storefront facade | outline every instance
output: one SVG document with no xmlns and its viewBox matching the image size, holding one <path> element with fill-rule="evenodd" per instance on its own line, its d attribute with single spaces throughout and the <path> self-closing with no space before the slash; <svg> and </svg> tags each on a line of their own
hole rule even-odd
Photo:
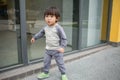
<svg viewBox="0 0 120 80">
<path fill-rule="evenodd" d="M 26 66 L 29 64 L 42 61 L 44 52 L 45 50 L 45 38 L 40 39 L 38 40 L 33 44 L 30 43 L 30 41 L 31 37 L 41 29 L 45 24 L 43 16 L 44 11 L 47 7 L 52 6 L 57 6 L 59 9 L 61 14 L 61 18 L 60 19 L 59 24 L 61 24 L 64 29 L 67 36 L 68 42 L 68 44 L 65 50 L 65 55 L 68 54 L 72 54 L 76 52 L 94 47 L 99 45 L 104 44 L 110 41 L 111 42 L 115 42 L 112 37 L 111 34 L 113 35 L 111 28 L 113 28 L 110 26 L 115 24 L 116 23 L 111 24 L 111 14 L 112 0 L 0 0 L 0 37 L 1 35 L 0 42 L 0 71 L 8 70 L 9 69 L 13 69 L 16 67 L 22 66 Z M 119 41 L 116 42 L 120 42 L 120 36 L 118 40 Z M 110 35 L 110 39 L 109 41 L 109 37 Z M 120 29 L 119 32 L 120 34 Z"/>
</svg>

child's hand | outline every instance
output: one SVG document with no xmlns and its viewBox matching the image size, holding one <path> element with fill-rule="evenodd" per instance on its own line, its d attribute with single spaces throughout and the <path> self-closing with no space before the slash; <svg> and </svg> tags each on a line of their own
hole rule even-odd
<svg viewBox="0 0 120 80">
<path fill-rule="evenodd" d="M 35 41 L 35 39 L 33 37 L 31 40 L 31 43 L 34 43 Z"/>
<path fill-rule="evenodd" d="M 61 53 L 64 53 L 64 48 L 60 48 L 57 50 Z"/>
</svg>

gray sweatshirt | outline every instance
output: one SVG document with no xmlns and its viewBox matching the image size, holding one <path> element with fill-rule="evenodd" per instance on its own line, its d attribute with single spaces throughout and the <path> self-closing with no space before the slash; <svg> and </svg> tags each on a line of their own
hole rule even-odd
<svg viewBox="0 0 120 80">
<path fill-rule="evenodd" d="M 43 37 L 45 34 L 46 42 L 46 49 L 49 50 L 57 50 L 57 49 L 62 47 L 62 48 L 66 47 L 67 43 L 67 40 L 66 35 L 62 27 L 58 24 L 56 24 L 56 25 L 51 27 L 47 26 L 43 27 L 38 33 L 33 36 L 34 39 L 36 40 Z"/>
</svg>

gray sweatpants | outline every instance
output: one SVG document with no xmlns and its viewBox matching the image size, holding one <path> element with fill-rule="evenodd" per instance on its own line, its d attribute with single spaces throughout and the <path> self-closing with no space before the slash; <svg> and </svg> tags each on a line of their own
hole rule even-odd
<svg viewBox="0 0 120 80">
<path fill-rule="evenodd" d="M 43 71 L 46 73 L 50 72 L 49 71 L 50 66 L 52 57 L 54 57 L 58 67 L 61 73 L 61 74 L 65 74 L 66 70 L 65 72 L 65 68 L 63 58 L 63 53 L 61 53 L 56 50 L 47 50 L 45 51 L 44 60 L 44 66 Z"/>
</svg>

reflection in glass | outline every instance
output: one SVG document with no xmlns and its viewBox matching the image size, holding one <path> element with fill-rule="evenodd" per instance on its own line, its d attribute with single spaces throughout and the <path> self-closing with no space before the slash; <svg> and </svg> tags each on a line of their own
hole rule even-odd
<svg viewBox="0 0 120 80">
<path fill-rule="evenodd" d="M 20 36 L 20 24 L 16 24 L 16 17 L 18 16 L 15 16 L 16 12 L 15 14 L 15 9 L 16 9 L 14 0 L 0 0 L 0 68 L 1 68 L 15 64 L 18 64 L 19 62 L 19 60 L 20 56 L 18 59 L 18 48 L 19 44 L 18 46 L 17 44 L 19 40 L 19 39 L 16 38 Z"/>
</svg>

